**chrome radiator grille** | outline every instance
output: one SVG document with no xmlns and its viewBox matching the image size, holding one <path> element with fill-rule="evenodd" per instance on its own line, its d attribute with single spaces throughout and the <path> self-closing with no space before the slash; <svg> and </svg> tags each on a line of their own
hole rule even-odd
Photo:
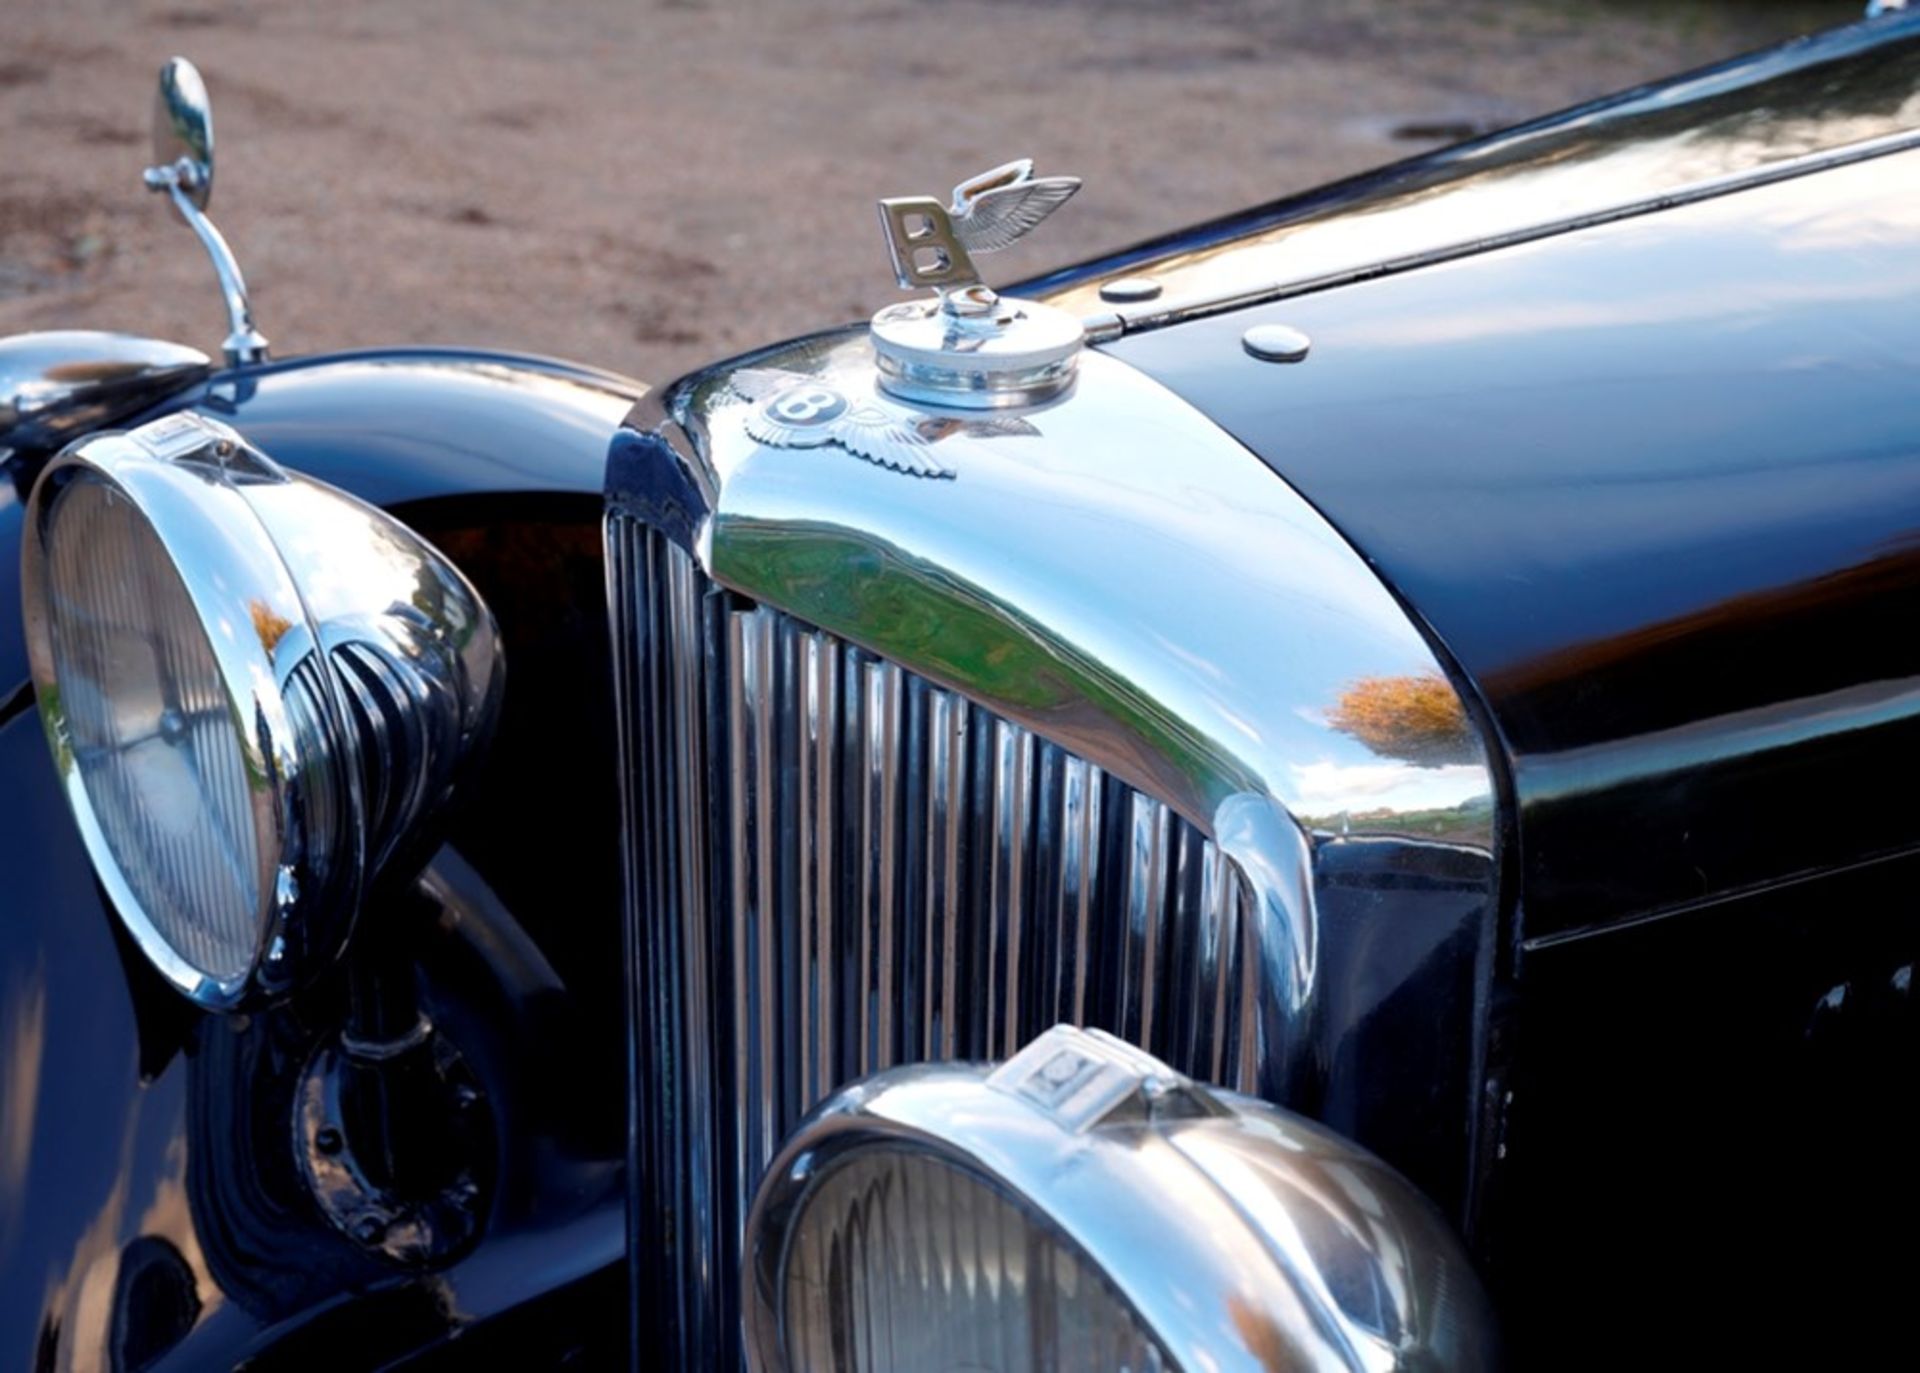
<svg viewBox="0 0 1920 1373">
<path fill-rule="evenodd" d="M 665 1265 L 649 1289 L 673 1306 L 675 1319 L 731 1347 L 739 1233 L 765 1163 L 806 1110 L 839 1084 L 899 1062 L 1005 1056 L 1062 1019 L 1116 1031 L 1194 1076 L 1253 1091 L 1260 1069 L 1258 938 L 1247 881 L 1201 832 L 1162 804 L 1024 728 L 814 627 L 711 585 L 686 553 L 642 523 L 616 514 L 609 527 L 626 792 L 640 1186 L 654 1209 L 639 1222 L 681 1252 L 643 1257 Z"/>
</svg>

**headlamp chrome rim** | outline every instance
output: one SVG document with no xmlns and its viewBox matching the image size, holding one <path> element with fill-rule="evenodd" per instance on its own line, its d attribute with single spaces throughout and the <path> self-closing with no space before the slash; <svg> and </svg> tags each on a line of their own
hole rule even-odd
<svg viewBox="0 0 1920 1373">
<path fill-rule="evenodd" d="M 1149 1055 L 1108 1035 L 1063 1025 L 1045 1033 L 1004 1065 L 928 1064 L 892 1070 L 843 1089 L 814 1112 L 783 1148 L 761 1184 L 747 1227 L 742 1279 L 749 1363 L 767 1373 L 787 1370 L 786 1272 L 792 1240 L 820 1183 L 869 1150 L 888 1149 L 933 1155 L 993 1186 L 1088 1263 L 1178 1369 L 1492 1367 L 1498 1334 L 1474 1271 L 1438 1210 L 1390 1167 L 1340 1136 L 1266 1103 L 1195 1085 Z"/>
<path fill-rule="evenodd" d="M 348 942 L 363 894 L 379 867 L 423 833 L 423 820 L 448 797 L 463 757 L 487 739 L 502 695 L 504 666 L 496 627 L 481 598 L 452 565 L 391 517 L 342 493 L 286 471 L 223 425 L 188 411 L 125 433 L 98 434 L 72 445 L 49 464 L 29 497 L 21 576 L 30 670 L 59 780 L 111 904 L 143 954 L 171 985 L 204 1009 L 230 1011 L 284 997 L 336 960 Z M 156 923 L 121 868 L 72 746 L 72 726 L 63 696 L 49 570 L 61 502 L 76 483 L 97 483 L 130 505 L 182 586 L 225 697 L 254 801 L 259 870 L 253 944 L 244 973 L 233 975 L 198 966 Z M 369 681 L 348 683 L 343 655 L 364 666 Z"/>
<path fill-rule="evenodd" d="M 21 575 L 30 671 L 61 784 L 99 878 L 130 935 L 158 972 L 187 998 L 211 1010 L 230 1010 L 286 991 L 312 970 L 318 952 L 344 945 L 358 901 L 361 866 L 358 783 L 352 760 L 334 754 L 346 741 L 333 688 L 310 690 L 308 708 L 321 714 L 319 731 L 297 729 L 287 696 L 295 668 L 317 650 L 320 636 L 272 537 L 244 496 L 245 480 L 287 481 L 287 475 L 258 453 L 206 427 L 162 423 L 137 432 L 97 435 L 71 446 L 49 464 L 30 497 Z M 234 718 L 253 725 L 237 737 L 249 774 L 263 779 L 272 803 L 255 831 L 264 872 L 255 913 L 257 937 L 244 974 L 216 976 L 190 962 L 156 924 L 125 876 L 70 746 L 70 725 L 59 685 L 48 582 L 49 543 L 64 495 L 82 481 L 97 483 L 128 502 L 156 539 L 191 603 Z M 312 778 L 328 768 L 341 789 L 332 852 L 307 852 Z M 240 587 L 249 613 L 240 623 L 233 604 Z"/>
</svg>

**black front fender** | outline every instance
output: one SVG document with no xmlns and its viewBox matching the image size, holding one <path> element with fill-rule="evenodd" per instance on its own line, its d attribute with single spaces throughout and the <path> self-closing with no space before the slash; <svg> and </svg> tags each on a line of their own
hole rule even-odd
<svg viewBox="0 0 1920 1373">
<path fill-rule="evenodd" d="M 625 1067 L 620 1004 L 616 802 L 600 521 L 607 447 L 643 387 L 623 378 L 545 359 L 415 348 L 317 357 L 216 374 L 131 423 L 190 408 L 228 423 L 281 463 L 389 509 L 452 556 L 493 607 L 507 644 L 509 688 L 495 745 L 470 785 L 426 892 L 417 949 L 434 1017 L 485 1063 L 505 1167 L 480 1247 L 439 1273 L 392 1272 L 353 1253 L 292 1184 L 287 1049 L 326 1031 L 337 987 L 256 1017 L 203 1017 L 156 982 L 106 906 L 55 780 L 27 684 L 17 574 L 23 503 L 37 464 L 15 460 L 0 491 L 0 923 L 0 1365 L 50 1367 L 94 1357 L 104 1366 L 271 1366 L 331 1349 L 350 1360 L 404 1361 L 430 1349 L 553 1364 L 578 1355 L 620 1357 L 626 1335 L 621 1295 Z"/>
</svg>

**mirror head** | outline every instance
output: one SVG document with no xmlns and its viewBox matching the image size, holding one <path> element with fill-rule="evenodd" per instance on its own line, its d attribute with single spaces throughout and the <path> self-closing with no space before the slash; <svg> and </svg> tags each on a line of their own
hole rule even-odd
<svg viewBox="0 0 1920 1373">
<path fill-rule="evenodd" d="M 204 211 L 210 198 L 214 170 L 212 121 L 207 90 L 198 70 L 186 58 L 175 56 L 161 67 L 153 117 L 153 151 L 156 167 L 182 167 L 178 187 L 196 207 Z"/>
</svg>

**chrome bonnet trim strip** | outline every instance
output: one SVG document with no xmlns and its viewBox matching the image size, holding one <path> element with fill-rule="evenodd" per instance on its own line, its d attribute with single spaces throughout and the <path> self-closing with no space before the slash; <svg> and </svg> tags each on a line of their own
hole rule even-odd
<svg viewBox="0 0 1920 1373">
<path fill-rule="evenodd" d="M 863 330 L 817 337 L 698 375 L 641 404 L 614 453 L 611 481 L 616 505 L 686 548 L 714 582 L 782 609 L 972 699 L 1163 799 L 1212 835 L 1218 808 L 1244 793 L 1269 799 L 1311 832 L 1445 842 L 1491 851 L 1494 791 L 1486 750 L 1434 650 L 1359 554 L 1269 467 L 1182 399 L 1124 362 L 1098 355 L 1066 399 L 1031 409 L 989 435 L 965 432 L 974 418 L 929 409 L 908 414 L 956 477 L 922 480 L 854 459 L 839 447 L 771 448 L 746 431 L 751 405 L 731 389 L 732 372 L 778 367 L 869 396 L 874 362 Z"/>
<path fill-rule="evenodd" d="M 1306 276 L 1263 282 L 1242 289 L 1153 301 L 1151 305 L 1096 314 L 1085 319 L 1088 343 L 1095 345 L 1256 305 L 1305 295 L 1555 237 L 1591 227 L 1642 216 L 1920 147 L 1920 129 L 1905 130 L 1713 177 L 1649 197 L 1397 256 Z"/>
</svg>

